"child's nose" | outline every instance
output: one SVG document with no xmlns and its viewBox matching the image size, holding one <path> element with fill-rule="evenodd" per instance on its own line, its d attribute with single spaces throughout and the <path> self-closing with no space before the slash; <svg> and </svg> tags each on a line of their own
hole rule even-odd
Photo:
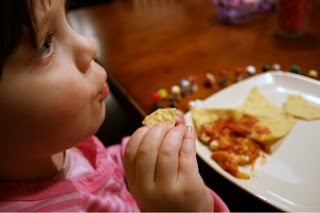
<svg viewBox="0 0 320 213">
<path fill-rule="evenodd" d="M 96 56 L 97 52 L 97 48 L 95 43 L 89 39 L 75 32 L 74 31 L 76 37 L 75 42 L 75 47 L 74 52 L 75 50 L 75 55 L 76 65 L 81 72 L 85 73 L 88 69 L 90 65 L 90 64 L 94 59 Z"/>
</svg>

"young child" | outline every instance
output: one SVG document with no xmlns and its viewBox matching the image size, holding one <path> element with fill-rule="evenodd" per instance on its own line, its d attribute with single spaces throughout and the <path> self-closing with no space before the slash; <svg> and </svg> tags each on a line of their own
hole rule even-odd
<svg viewBox="0 0 320 213">
<path fill-rule="evenodd" d="M 71 29 L 66 20 L 65 0 L 2 0 L 0 10 L 0 175 L 0 211 L 165 211 L 229 211 L 220 198 L 205 185 L 198 171 L 195 148 L 195 133 L 193 129 L 184 125 L 183 113 L 179 111 L 176 118 L 178 125 L 174 126 L 168 123 L 163 123 L 149 127 L 141 127 L 128 139 L 124 139 L 121 145 L 117 145 L 106 148 L 94 135 L 104 120 L 105 114 L 105 100 L 108 95 L 107 74 L 104 69 L 95 62 L 96 48 L 94 44 Z"/>
</svg>

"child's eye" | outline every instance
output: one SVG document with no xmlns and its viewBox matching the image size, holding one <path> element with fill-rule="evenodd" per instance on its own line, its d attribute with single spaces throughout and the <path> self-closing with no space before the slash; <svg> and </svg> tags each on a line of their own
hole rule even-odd
<svg viewBox="0 0 320 213">
<path fill-rule="evenodd" d="M 52 35 L 51 33 L 47 35 L 46 38 L 42 44 L 39 50 L 38 55 L 39 58 L 46 58 L 52 54 L 53 50 L 53 33 Z"/>
</svg>

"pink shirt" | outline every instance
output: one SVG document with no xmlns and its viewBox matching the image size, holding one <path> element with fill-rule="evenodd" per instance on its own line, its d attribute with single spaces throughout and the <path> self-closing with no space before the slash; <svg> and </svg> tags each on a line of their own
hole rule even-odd
<svg viewBox="0 0 320 213">
<path fill-rule="evenodd" d="M 140 211 L 135 201 L 128 191 L 124 177 L 124 171 L 122 161 L 122 155 L 127 139 L 123 140 L 122 145 L 115 145 L 107 148 L 94 136 L 86 140 L 76 147 L 78 149 L 71 149 L 66 152 L 66 161 L 63 170 L 54 178 L 50 180 L 41 182 L 0 182 L 0 211 L 5 211 L 9 212 L 16 211 L 70 211 L 112 211 L 116 212 L 133 211 Z M 221 199 L 212 191 L 215 211 L 229 211 L 227 207 Z"/>
</svg>

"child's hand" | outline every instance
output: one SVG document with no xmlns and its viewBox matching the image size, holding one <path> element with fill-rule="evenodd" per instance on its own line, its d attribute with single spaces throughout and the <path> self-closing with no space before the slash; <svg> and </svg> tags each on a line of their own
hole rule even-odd
<svg viewBox="0 0 320 213">
<path fill-rule="evenodd" d="M 213 211 L 213 199 L 202 179 L 199 173 L 196 159 L 195 142 L 196 135 L 193 129 L 184 125 L 180 125 L 174 126 L 168 123 L 162 123 L 149 127 L 144 126 L 138 129 L 131 137 L 125 150 L 124 163 L 128 186 L 130 191 L 141 209 L 145 211 Z"/>
</svg>

